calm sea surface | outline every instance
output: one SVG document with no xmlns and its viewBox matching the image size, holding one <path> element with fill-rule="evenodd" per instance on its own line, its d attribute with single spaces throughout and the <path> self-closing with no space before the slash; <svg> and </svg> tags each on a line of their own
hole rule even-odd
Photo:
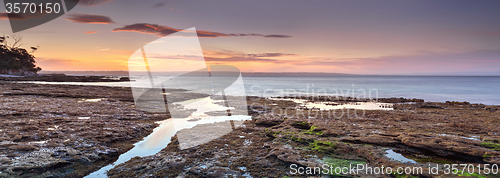
<svg viewBox="0 0 500 178">
<path fill-rule="evenodd" d="M 377 92 L 379 98 L 386 97 L 398 97 L 423 99 L 427 101 L 468 101 L 472 103 L 481 103 L 491 105 L 500 105 L 500 77 L 452 77 L 430 76 L 344 76 L 340 77 L 244 77 L 243 80 L 245 84 L 247 95 L 267 96 L 276 95 L 281 95 L 281 90 L 286 90 L 282 93 L 292 93 L 294 90 L 301 93 L 307 93 L 311 95 L 326 94 L 355 97 L 362 96 L 364 91 L 366 97 L 376 97 Z"/>
<path fill-rule="evenodd" d="M 247 95 L 261 96 L 268 97 L 273 96 L 296 95 L 332 95 L 369 98 L 395 97 L 414 98 L 423 99 L 426 101 L 467 101 L 473 103 L 481 103 L 489 105 L 500 105 L 500 77 L 489 77 L 427 76 L 352 76 L 318 77 L 274 76 L 264 76 L 254 77 L 244 76 L 239 84 L 243 83 Z M 64 84 L 99 85 L 110 86 L 130 86 L 129 82 L 109 83 L 87 83 L 65 82 Z M 150 86 L 149 79 L 145 76 L 130 77 L 136 83 L 144 83 L 144 86 Z M 174 86 L 166 86 L 170 88 L 186 88 L 191 89 L 191 82 L 189 84 L 178 83 Z M 34 82 L 37 83 L 56 84 L 56 82 Z M 204 79 L 192 79 L 195 80 L 206 80 Z"/>
</svg>

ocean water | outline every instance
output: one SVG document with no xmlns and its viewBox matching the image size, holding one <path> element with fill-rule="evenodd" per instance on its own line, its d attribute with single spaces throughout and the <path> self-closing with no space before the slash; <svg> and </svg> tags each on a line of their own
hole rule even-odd
<svg viewBox="0 0 500 178">
<path fill-rule="evenodd" d="M 329 76 L 313 77 L 309 76 L 305 77 L 291 76 L 243 76 L 242 79 L 246 95 L 266 97 L 296 95 L 307 95 L 311 96 L 324 95 L 349 96 L 351 97 L 372 98 L 398 97 L 423 99 L 426 101 L 435 101 L 439 102 L 452 101 L 467 101 L 473 103 L 480 103 L 490 105 L 500 105 L 500 77 L 478 76 Z M 110 83 L 88 83 L 66 82 L 62 84 L 96 85 L 129 87 L 130 83 L 126 82 Z M 130 78 L 136 83 L 143 83 L 145 87 L 149 85 L 149 79 L 145 76 L 135 76 Z M 191 89 L 196 87 L 190 86 L 193 82 L 186 82 L 185 84 L 181 83 L 165 87 L 172 88 L 186 88 Z M 35 83 L 56 84 L 56 82 L 33 82 Z M 242 93 L 240 90 L 232 93 Z M 193 78 L 193 80 L 205 80 L 203 79 L 197 79 Z"/>
<path fill-rule="evenodd" d="M 296 94 L 309 95 L 332 95 L 356 97 L 373 98 L 398 97 L 423 99 L 426 101 L 435 101 L 439 102 L 450 101 L 467 101 L 473 103 L 481 103 L 489 105 L 500 105 L 500 77 L 484 77 L 432 76 L 350 76 L 328 77 L 243 77 L 244 82 L 247 95 L 264 96 L 264 97 Z"/>
</svg>

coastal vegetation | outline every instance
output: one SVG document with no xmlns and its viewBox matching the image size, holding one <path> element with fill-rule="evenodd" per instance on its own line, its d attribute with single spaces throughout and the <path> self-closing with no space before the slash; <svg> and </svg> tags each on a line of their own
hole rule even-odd
<svg viewBox="0 0 500 178">
<path fill-rule="evenodd" d="M 22 42 L 22 36 L 11 36 L 13 37 L 6 36 L 2 36 L 0 39 L 0 74 L 5 74 L 24 75 L 31 76 L 36 75 L 36 73 L 42 70 L 40 67 L 36 66 L 35 56 L 32 53 L 38 49 L 38 47 L 31 47 L 32 50 L 29 53 L 25 48 L 21 48 Z M 13 41 L 10 44 L 9 41 Z"/>
</svg>

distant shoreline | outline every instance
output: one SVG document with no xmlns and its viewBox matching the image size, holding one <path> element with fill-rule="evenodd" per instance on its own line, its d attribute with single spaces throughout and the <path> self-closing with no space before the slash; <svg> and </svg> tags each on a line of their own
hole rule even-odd
<svg viewBox="0 0 500 178">
<path fill-rule="evenodd" d="M 39 76 L 27 76 L 5 75 L 0 75 L 0 80 L 3 81 L 31 81 L 52 82 L 128 82 L 131 80 L 127 77 L 112 77 L 99 75 L 85 76 L 76 76 L 61 74 L 43 74 Z"/>
<path fill-rule="evenodd" d="M 363 91 L 371 91 L 371 89 L 376 89 L 378 98 L 398 97 L 411 98 L 420 98 L 429 101 L 439 102 L 452 101 L 468 101 L 472 103 L 480 103 L 488 105 L 497 105 L 500 103 L 498 90 L 500 77 L 494 77 L 490 76 L 482 77 L 459 77 L 425 76 L 421 77 L 417 76 L 389 76 L 385 77 L 373 76 L 346 76 L 330 77 L 298 76 L 243 76 L 244 86 L 248 96 L 284 96 L 301 91 L 301 93 L 316 93 L 319 91 L 327 90 L 326 94 L 345 96 L 354 96 L 363 95 Z M 74 76 L 70 75 L 62 77 L 56 76 L 54 77 L 45 76 L 37 77 L 0 77 L 0 81 L 29 83 L 50 84 L 83 85 L 92 85 L 118 87 L 131 87 L 128 81 L 132 80 L 134 83 L 147 84 L 150 80 L 144 76 L 133 77 L 130 79 L 126 76 Z M 181 85 L 177 86 L 172 86 L 169 88 L 184 88 Z"/>
<path fill-rule="evenodd" d="M 282 76 L 305 77 L 319 77 L 323 76 L 327 77 L 350 76 L 373 77 L 414 77 L 476 77 L 500 77 L 500 72 L 475 72 L 453 73 L 434 73 L 424 74 L 420 73 L 410 74 L 357 74 L 335 73 L 309 72 L 242 72 L 242 76 L 258 77 L 259 76 L 265 77 L 270 76 Z M 101 75 L 120 76 L 124 76 L 129 75 L 128 71 L 42 71 L 38 74 L 55 74 L 78 75 Z M 153 74 L 162 75 L 166 75 L 173 74 L 173 72 L 152 72 Z M 148 75 L 145 72 L 144 75 Z M 174 73 L 179 73 L 178 71 Z"/>
</svg>

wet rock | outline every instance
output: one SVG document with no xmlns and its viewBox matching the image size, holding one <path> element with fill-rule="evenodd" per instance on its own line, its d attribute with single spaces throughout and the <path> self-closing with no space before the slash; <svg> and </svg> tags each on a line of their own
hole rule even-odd
<svg viewBox="0 0 500 178">
<path fill-rule="evenodd" d="M 474 141 L 465 140 L 456 138 L 446 137 L 433 137 L 429 138 L 427 137 L 423 137 L 419 135 L 402 135 L 397 139 L 400 139 L 403 144 L 413 147 L 431 151 L 438 155 L 446 157 L 459 157 L 467 155 L 471 157 L 475 157 L 481 160 L 483 156 L 488 150 L 484 148 L 479 146 L 475 146 Z M 471 158 L 469 159 L 475 159 Z"/>
<path fill-rule="evenodd" d="M 452 105 L 464 105 L 465 106 L 470 105 L 470 103 L 465 101 L 464 102 L 454 101 L 446 101 L 445 104 Z"/>
<path fill-rule="evenodd" d="M 7 147 L 12 150 L 27 151 L 32 151 L 38 149 L 35 147 L 30 145 L 18 144 L 19 145 L 14 145 Z"/>
<path fill-rule="evenodd" d="M 284 147 L 280 147 L 278 148 L 273 148 L 269 154 L 265 157 L 276 157 L 280 160 L 286 162 L 296 164 L 303 166 L 310 167 L 318 166 L 320 164 L 312 159 L 306 159 L 301 157 L 299 153 L 299 151 L 294 150 L 290 148 Z"/>
<path fill-rule="evenodd" d="M 22 75 L 26 77 L 0 77 L 0 82 L 1 80 L 6 81 L 36 81 L 57 82 L 124 82 L 129 81 L 131 80 L 127 77 L 114 78 L 105 76 L 69 76 L 62 74 L 58 74 L 52 75 L 48 74 L 42 75 L 38 75 L 32 72 L 26 72 Z"/>
<path fill-rule="evenodd" d="M 252 115 L 257 115 L 269 113 L 271 112 L 271 108 L 266 106 L 248 106 L 247 108 L 249 113 L 247 114 Z"/>
<path fill-rule="evenodd" d="M 490 106 L 488 107 L 483 108 L 485 109 L 485 110 L 493 112 L 500 111 L 500 106 Z"/>
<path fill-rule="evenodd" d="M 234 176 L 236 177 L 241 176 L 240 172 L 238 171 L 236 171 L 226 167 L 212 166 L 212 167 L 204 169 L 199 167 L 195 167 L 193 171 L 193 169 L 189 169 L 191 173 L 195 173 L 195 175 L 199 175 L 201 177 L 221 177 Z"/>
<path fill-rule="evenodd" d="M 36 151 L 26 154 L 24 154 L 18 157 L 13 158 L 11 161 L 11 166 L 7 167 L 6 171 L 14 174 L 14 176 L 18 172 L 22 172 L 22 170 L 26 170 L 36 168 L 45 168 L 45 169 L 57 166 L 65 165 L 69 164 L 68 162 L 62 159 L 53 157 L 50 152 L 46 151 Z"/>
<path fill-rule="evenodd" d="M 306 129 L 306 130 L 310 129 L 312 125 L 307 121 L 309 120 L 301 119 L 296 119 L 292 121 L 290 125 L 296 128 L 301 129 Z"/>
<path fill-rule="evenodd" d="M 254 164 L 258 164 L 264 166 L 272 166 L 273 164 L 272 162 L 268 160 L 264 157 L 259 157 L 255 160 Z"/>
<path fill-rule="evenodd" d="M 387 146 L 395 146 L 401 143 L 399 140 L 395 140 L 394 138 L 385 136 L 377 135 L 369 135 L 371 136 L 355 137 L 347 137 L 342 139 L 342 141 L 346 142 L 357 143 L 364 143 L 380 145 Z"/>
<path fill-rule="evenodd" d="M 117 159 L 118 155 L 133 147 L 134 143 L 150 133 L 156 125 L 153 121 L 162 120 L 167 114 L 155 115 L 138 110 L 128 98 L 132 98 L 130 89 L 106 87 L 59 85 L 43 85 L 24 83 L 12 83 L 0 82 L 0 90 L 8 92 L 0 97 L 0 155 L 7 155 L 1 156 L 0 167 L 1 177 L 16 177 L 20 175 L 27 177 L 42 175 L 42 177 L 67 176 L 74 176 L 81 177 L 93 170 Z M 119 116 L 119 119 L 112 116 Z M 150 118 L 146 120 L 142 118 Z"/>
<path fill-rule="evenodd" d="M 392 111 L 368 110 L 355 117 L 344 110 L 345 115 L 318 115 L 314 117 L 303 116 L 294 110 L 286 110 L 287 119 L 276 124 L 271 117 L 256 113 L 253 122 L 249 121 L 244 129 L 237 129 L 215 140 L 185 150 L 179 149 L 179 144 L 173 140 L 169 146 L 156 155 L 148 157 L 135 159 L 118 166 L 110 171 L 109 176 L 114 177 L 130 175 L 144 176 L 153 175 L 160 177 L 184 177 L 219 176 L 219 172 L 229 175 L 241 175 L 243 166 L 247 173 L 253 177 L 279 177 L 288 176 L 290 163 L 305 166 L 313 166 L 326 157 L 333 157 L 340 160 L 360 160 L 371 166 L 387 166 L 396 167 L 415 166 L 411 164 L 388 159 L 384 148 L 397 148 L 405 156 L 410 155 L 422 162 L 428 161 L 430 166 L 436 158 L 442 158 L 441 163 L 498 163 L 499 151 L 492 150 L 497 147 L 480 146 L 487 138 L 489 143 L 498 143 L 499 131 L 497 123 L 498 117 L 497 113 L 488 111 L 476 105 L 455 105 L 443 103 L 424 103 L 428 105 L 442 107 L 442 109 L 419 107 L 423 105 L 423 100 L 402 99 L 394 98 L 385 101 L 398 103 L 398 108 Z M 271 106 L 283 109 L 293 104 L 253 97 L 249 97 L 249 106 L 254 102 L 263 106 Z M 185 159 L 173 167 L 162 166 L 162 160 L 170 155 L 176 155 Z M 349 100 L 360 101 L 355 98 L 345 98 Z M 426 177 L 433 177 L 425 174 L 417 176 Z M 373 177 L 373 175 L 366 175 L 363 177 Z M 253 144 L 245 144 L 247 140 Z M 428 171 L 424 165 L 424 173 Z"/>
<path fill-rule="evenodd" d="M 424 104 L 420 106 L 419 107 L 419 108 L 434 109 L 445 109 L 443 107 L 435 105 L 429 104 Z"/>
<path fill-rule="evenodd" d="M 261 115 L 254 118 L 256 126 L 270 127 L 281 124 L 283 121 L 284 123 L 284 119 L 281 117 L 270 115 Z"/>
</svg>

